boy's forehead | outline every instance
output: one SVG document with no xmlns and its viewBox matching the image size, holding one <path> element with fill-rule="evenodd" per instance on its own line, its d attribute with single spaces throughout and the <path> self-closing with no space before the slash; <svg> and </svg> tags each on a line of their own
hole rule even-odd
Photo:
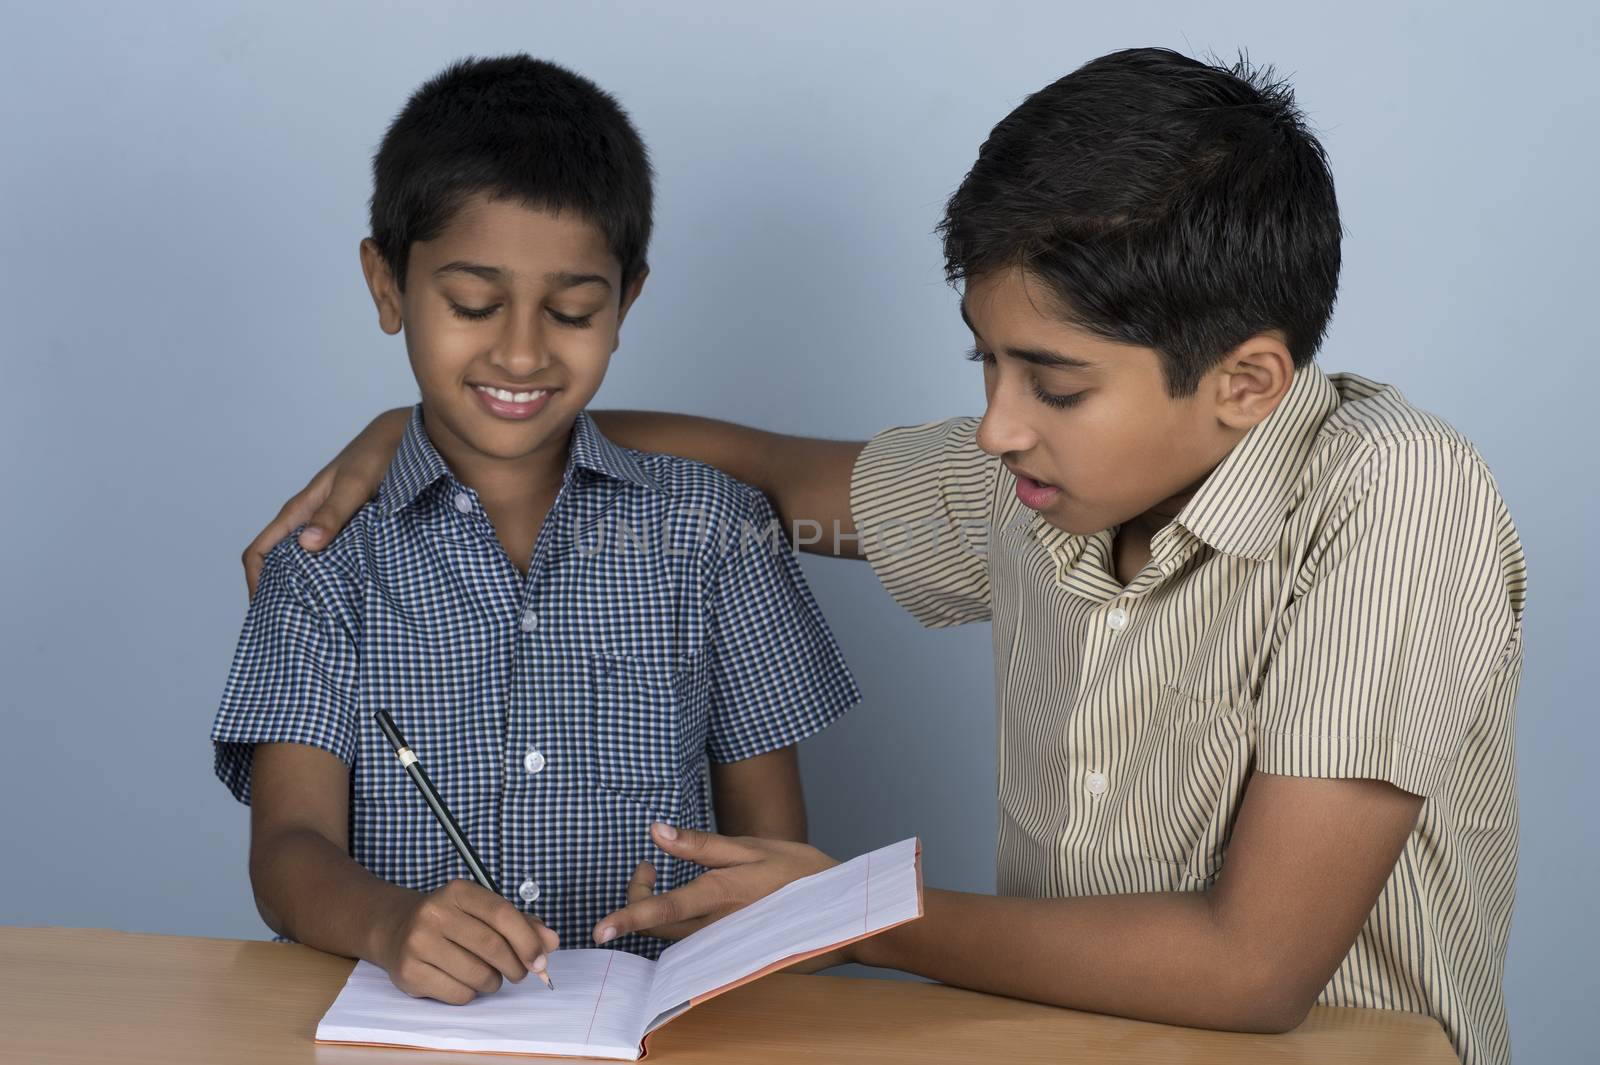
<svg viewBox="0 0 1600 1065">
<path fill-rule="evenodd" d="M 466 201 L 432 240 L 416 242 L 412 250 L 415 264 L 430 272 L 454 263 L 486 267 L 506 279 L 560 275 L 600 275 L 615 287 L 622 270 L 602 230 L 577 211 L 555 211 L 514 199 L 479 194 Z M 484 271 L 460 271 L 485 276 Z"/>
<path fill-rule="evenodd" d="M 1000 326 L 1050 329 L 1072 339 L 1091 340 L 1094 336 L 1070 321 L 1059 298 L 1040 280 L 1018 267 L 969 278 L 960 303 L 964 320 L 976 331 Z"/>
<path fill-rule="evenodd" d="M 1096 363 L 1117 353 L 1109 349 L 1129 347 L 1097 335 L 1072 322 L 1067 315 L 1061 300 L 1038 279 L 1030 276 L 1019 268 L 969 279 L 959 304 L 963 320 L 976 336 L 992 345 L 1022 345 L 1047 348 L 1071 354 L 1067 362 Z"/>
</svg>

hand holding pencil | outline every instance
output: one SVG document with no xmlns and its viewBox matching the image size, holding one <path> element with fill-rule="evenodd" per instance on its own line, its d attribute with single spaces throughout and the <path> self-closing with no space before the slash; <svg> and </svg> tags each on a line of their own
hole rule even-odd
<svg viewBox="0 0 1600 1065">
<path fill-rule="evenodd" d="M 457 879 L 430 893 L 397 895 L 396 911 L 386 916 L 373 960 L 387 971 L 395 985 L 408 994 L 458 1004 L 499 989 L 502 978 L 517 982 L 533 971 L 550 990 L 555 990 L 546 969 L 546 954 L 559 946 L 559 936 L 536 919 L 522 914 L 504 897 L 433 786 L 423 766 L 384 710 L 374 715 L 404 767 L 466 863 L 474 880 Z"/>
<path fill-rule="evenodd" d="M 518 983 L 531 972 L 544 978 L 545 955 L 558 946 L 556 934 L 470 880 L 456 880 L 424 896 L 409 892 L 394 910 L 383 915 L 372 961 L 386 969 L 394 985 L 411 996 L 432 998 L 452 1004 L 465 1004 L 479 995 L 497 992 L 505 979 Z"/>
</svg>

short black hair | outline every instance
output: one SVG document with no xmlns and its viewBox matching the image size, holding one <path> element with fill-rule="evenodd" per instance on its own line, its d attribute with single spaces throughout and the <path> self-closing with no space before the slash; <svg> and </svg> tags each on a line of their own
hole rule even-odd
<svg viewBox="0 0 1600 1065">
<path fill-rule="evenodd" d="M 600 229 L 621 266 L 623 288 L 644 270 L 652 223 L 652 172 L 644 142 L 617 101 L 591 81 L 560 66 L 522 54 L 459 60 L 418 88 L 389 127 L 373 160 L 373 192 L 370 205 L 371 236 L 403 291 L 411 244 L 437 237 L 469 196 L 484 193 L 555 212 L 575 211 Z"/>
<path fill-rule="evenodd" d="M 1028 97 L 994 128 L 948 205 L 940 229 L 950 283 L 1017 266 L 1046 285 L 1065 319 L 1099 336 L 1155 349 L 1161 356 L 1169 394 L 1191 395 L 1206 372 L 1253 334 L 1280 329 L 1297 368 L 1309 363 L 1323 340 L 1336 297 L 1342 232 L 1331 172 L 1322 146 L 1308 128 L 1287 83 L 1266 69 L 1253 70 L 1244 54 L 1231 66 L 1210 65 L 1167 49 L 1138 47 L 1099 57 Z"/>
</svg>

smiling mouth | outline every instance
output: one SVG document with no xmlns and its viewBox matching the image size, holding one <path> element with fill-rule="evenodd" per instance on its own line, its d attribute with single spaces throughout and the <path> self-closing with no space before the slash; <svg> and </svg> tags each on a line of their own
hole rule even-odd
<svg viewBox="0 0 1600 1065">
<path fill-rule="evenodd" d="M 493 416 L 508 420 L 525 420 L 531 418 L 544 408 L 556 390 L 542 389 L 515 391 L 492 386 L 475 384 L 470 386 L 483 408 Z"/>
<path fill-rule="evenodd" d="M 473 385 L 475 390 L 485 395 L 498 399 L 503 402 L 523 404 L 532 402 L 548 394 L 550 390 L 544 389 L 518 392 L 481 385 Z"/>
</svg>

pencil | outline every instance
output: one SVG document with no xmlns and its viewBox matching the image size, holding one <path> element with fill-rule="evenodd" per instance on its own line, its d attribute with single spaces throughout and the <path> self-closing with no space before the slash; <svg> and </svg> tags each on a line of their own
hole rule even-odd
<svg viewBox="0 0 1600 1065">
<path fill-rule="evenodd" d="M 388 712 L 380 709 L 373 716 L 385 736 L 394 749 L 401 763 L 480 886 L 497 895 L 501 894 L 499 887 L 484 867 L 479 857 L 435 789 L 425 769 L 400 732 Z M 548 972 L 537 972 L 537 976 L 548 989 L 555 990 Z"/>
</svg>

